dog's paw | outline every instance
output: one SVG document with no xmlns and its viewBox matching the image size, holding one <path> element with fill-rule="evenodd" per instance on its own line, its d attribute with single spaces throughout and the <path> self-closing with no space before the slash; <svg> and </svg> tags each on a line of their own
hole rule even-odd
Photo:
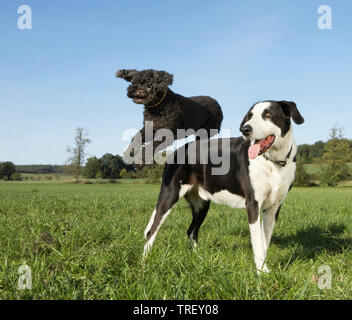
<svg viewBox="0 0 352 320">
<path fill-rule="evenodd" d="M 261 269 L 257 269 L 257 274 L 259 275 L 263 274 L 267 274 L 270 273 L 270 270 L 266 264 L 264 264 Z"/>
</svg>

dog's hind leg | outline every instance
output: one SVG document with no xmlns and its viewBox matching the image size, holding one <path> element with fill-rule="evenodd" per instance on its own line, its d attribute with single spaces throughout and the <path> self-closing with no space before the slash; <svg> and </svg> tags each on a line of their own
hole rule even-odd
<svg viewBox="0 0 352 320">
<path fill-rule="evenodd" d="M 142 262 L 145 260 L 152 247 L 155 240 L 157 234 L 161 226 L 171 211 L 172 207 L 176 204 L 179 198 L 178 192 L 173 191 L 171 193 L 168 187 L 162 187 L 159 197 L 157 205 L 155 210 L 154 210 L 146 229 L 145 230 L 144 234 L 147 241 L 144 247 L 143 258 Z"/>
<path fill-rule="evenodd" d="M 193 249 L 197 247 L 198 241 L 198 235 L 199 229 L 205 218 L 209 209 L 210 203 L 210 201 L 207 201 L 200 198 L 197 193 L 193 192 L 189 192 L 185 197 L 186 199 L 189 203 L 191 207 L 193 216 L 191 224 L 187 231 L 187 234 L 190 240 Z"/>
</svg>

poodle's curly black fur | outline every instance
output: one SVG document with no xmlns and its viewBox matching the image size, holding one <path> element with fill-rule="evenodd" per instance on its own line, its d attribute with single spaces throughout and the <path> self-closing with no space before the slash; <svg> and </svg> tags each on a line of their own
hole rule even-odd
<svg viewBox="0 0 352 320">
<path fill-rule="evenodd" d="M 116 71 L 116 77 L 121 78 L 132 83 L 127 90 L 127 96 L 133 100 L 136 104 L 144 104 L 144 125 L 146 121 L 153 121 L 153 134 L 159 129 L 166 128 L 172 131 L 176 138 L 177 129 L 193 129 L 196 131 L 199 129 L 206 129 L 210 138 L 211 134 L 210 129 L 220 129 L 223 118 L 221 107 L 215 99 L 207 96 L 196 96 L 188 98 L 173 92 L 169 87 L 173 82 L 173 75 L 163 71 L 159 71 L 151 69 L 139 71 L 135 70 L 123 70 Z M 137 139 L 133 138 L 128 150 L 130 153 L 134 148 L 135 152 L 142 146 L 136 144 Z M 150 142 L 145 140 L 145 125 L 135 137 L 140 133 L 144 144 Z M 165 141 L 153 141 L 153 152 L 158 145 Z"/>
</svg>

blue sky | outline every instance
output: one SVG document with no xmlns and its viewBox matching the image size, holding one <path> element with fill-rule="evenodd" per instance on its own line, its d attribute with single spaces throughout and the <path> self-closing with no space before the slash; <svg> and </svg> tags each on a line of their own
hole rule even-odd
<svg viewBox="0 0 352 320">
<path fill-rule="evenodd" d="M 268 99 L 283 99 L 295 101 L 306 121 L 303 125 L 294 127 L 297 144 L 326 140 L 330 129 L 336 123 L 344 127 L 346 136 L 352 138 L 352 55 L 352 2 L 348 0 L 265 0 L 236 1 L 180 0 L 176 1 L 160 0 L 71 1 L 55 0 L 0 0 L 0 161 L 10 160 L 18 164 L 45 163 L 62 164 L 68 157 L 65 146 L 72 145 L 75 127 L 87 127 L 92 143 L 87 149 L 87 154 L 100 156 L 107 152 L 120 155 L 128 142 L 122 140 L 123 131 L 130 128 L 141 128 L 143 108 L 126 97 L 127 83 L 114 77 L 115 71 L 121 68 L 154 69 L 165 70 L 174 74 L 173 90 L 186 96 L 209 95 L 217 99 L 222 107 L 224 115 L 223 128 L 231 129 L 232 136 L 239 136 L 239 124 L 250 106 L 255 102 Z M 21 30 L 17 29 L 18 7 L 25 4 L 32 7 L 33 30 Z M 321 30 L 317 27 L 318 7 L 326 3 L 332 7 L 332 30 Z"/>
</svg>

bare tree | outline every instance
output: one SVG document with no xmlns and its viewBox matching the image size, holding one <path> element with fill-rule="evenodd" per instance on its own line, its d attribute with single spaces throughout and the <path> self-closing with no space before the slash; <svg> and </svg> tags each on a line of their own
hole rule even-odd
<svg viewBox="0 0 352 320">
<path fill-rule="evenodd" d="M 82 169 L 85 159 L 85 148 L 87 144 L 91 143 L 91 141 L 88 137 L 88 133 L 86 128 L 78 127 L 77 127 L 75 133 L 76 131 L 75 139 L 75 143 L 73 147 L 67 147 L 67 152 L 71 154 L 71 157 L 67 160 L 68 164 L 72 169 L 77 182 L 79 181 L 79 176 L 81 173 Z"/>
</svg>

